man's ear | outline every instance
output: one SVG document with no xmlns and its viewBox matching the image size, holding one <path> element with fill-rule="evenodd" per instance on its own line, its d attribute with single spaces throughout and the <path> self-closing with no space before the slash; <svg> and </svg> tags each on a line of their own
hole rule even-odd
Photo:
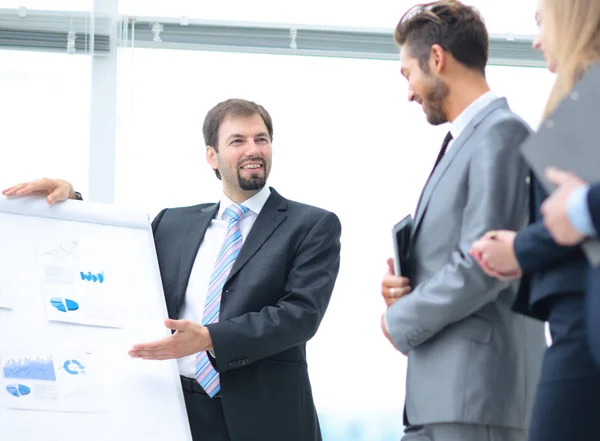
<svg viewBox="0 0 600 441">
<path fill-rule="evenodd" d="M 439 74 L 445 69 L 448 59 L 447 60 L 448 55 L 444 49 L 438 44 L 433 44 L 430 51 L 429 64 L 430 70 Z"/>
<path fill-rule="evenodd" d="M 212 146 L 206 146 L 206 158 L 208 163 L 214 171 L 218 169 L 217 153 L 216 149 Z"/>
</svg>

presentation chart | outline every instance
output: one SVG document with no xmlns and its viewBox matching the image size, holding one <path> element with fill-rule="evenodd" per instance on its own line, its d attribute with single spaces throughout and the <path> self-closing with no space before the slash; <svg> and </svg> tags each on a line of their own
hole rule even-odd
<svg viewBox="0 0 600 441">
<path fill-rule="evenodd" d="M 0 253 L 0 308 L 6 309 L 10 309 L 13 307 L 13 303 L 10 289 L 7 282 L 9 274 L 7 274 L 7 270 L 8 271 L 6 262 L 4 260 L 6 257 Z M 4 247 L 5 250 L 7 246 L 0 242 L 0 250 Z"/>
<path fill-rule="evenodd" d="M 102 382 L 102 378 L 93 357 L 91 352 L 79 351 L 66 351 L 62 353 L 46 354 L 0 354 L 0 376 L 2 380 L 0 395 L 6 408 L 20 410 L 40 410 L 62 412 L 101 413 L 106 409 L 106 395 Z"/>
<path fill-rule="evenodd" d="M 38 247 L 38 255 L 40 267 L 42 288 L 48 320 L 81 324 L 86 325 L 121 328 L 121 316 L 118 306 L 118 301 L 115 297 L 115 285 L 111 279 L 111 271 L 106 269 L 100 262 L 107 261 L 110 267 L 110 256 L 103 257 L 96 248 L 94 253 L 86 252 L 85 245 L 78 240 L 70 240 L 63 243 L 50 244 Z"/>
<path fill-rule="evenodd" d="M 5 288 L 4 283 L 3 285 L 1 278 L 0 280 L 0 308 L 7 309 L 11 309 L 12 307 L 12 303 L 10 294 L 7 288 Z"/>
<path fill-rule="evenodd" d="M 128 353 L 133 344 L 160 340 L 171 334 L 163 325 L 167 313 L 150 220 L 147 213 L 111 204 L 71 201 L 49 205 L 44 197 L 6 198 L 0 195 L 0 230 L 7 234 L 0 234 L 0 441 L 58 441 L 83 439 L 87 441 L 128 440 L 161 441 L 192 441 L 176 359 L 157 362 L 131 358 Z"/>
</svg>

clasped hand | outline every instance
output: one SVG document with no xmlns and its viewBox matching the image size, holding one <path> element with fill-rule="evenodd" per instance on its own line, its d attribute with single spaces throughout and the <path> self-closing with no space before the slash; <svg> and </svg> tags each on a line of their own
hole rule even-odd
<svg viewBox="0 0 600 441">
<path fill-rule="evenodd" d="M 381 293 L 388 308 L 402 297 L 408 294 L 412 291 L 412 287 L 410 285 L 410 281 L 408 278 L 395 275 L 394 268 L 393 259 L 389 258 L 387 262 L 388 270 L 383 278 L 381 288 Z M 387 329 L 385 322 L 385 314 L 381 316 L 381 327 L 384 335 L 392 345 L 394 345 L 393 341 Z"/>
<path fill-rule="evenodd" d="M 475 259 L 485 273 L 490 276 L 502 280 L 511 280 L 522 276 L 522 271 L 514 251 L 514 244 L 516 232 L 507 230 L 489 231 L 478 240 L 474 242 L 470 251 L 470 255 Z"/>
</svg>

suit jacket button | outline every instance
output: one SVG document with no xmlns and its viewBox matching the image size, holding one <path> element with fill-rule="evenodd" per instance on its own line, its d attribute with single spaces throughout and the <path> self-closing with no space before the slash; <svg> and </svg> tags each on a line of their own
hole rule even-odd
<svg viewBox="0 0 600 441">
<path fill-rule="evenodd" d="M 235 366 L 235 362 L 229 362 L 229 367 L 234 367 Z"/>
<path fill-rule="evenodd" d="M 248 362 L 248 359 L 244 359 L 242 363 L 244 365 L 248 364 L 249 360 Z"/>
</svg>

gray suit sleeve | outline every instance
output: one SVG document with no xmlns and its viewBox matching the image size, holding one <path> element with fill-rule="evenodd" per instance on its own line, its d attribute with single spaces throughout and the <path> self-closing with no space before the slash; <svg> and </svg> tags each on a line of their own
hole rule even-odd
<svg viewBox="0 0 600 441">
<path fill-rule="evenodd" d="M 509 282 L 500 281 L 486 276 L 469 253 L 472 243 L 488 231 L 498 229 L 517 230 L 523 226 L 527 215 L 527 167 L 520 155 L 518 147 L 529 133 L 523 124 L 515 120 L 505 120 L 491 128 L 471 158 L 468 173 L 468 198 L 462 214 L 462 222 L 459 242 L 450 259 L 434 276 L 415 287 L 412 293 L 401 298 L 387 309 L 386 316 L 388 330 L 397 349 L 405 353 L 429 339 L 449 325 L 471 315 L 488 303 L 495 301 L 500 293 L 509 286 Z M 420 240 L 426 240 L 427 231 L 420 231 Z"/>
</svg>

